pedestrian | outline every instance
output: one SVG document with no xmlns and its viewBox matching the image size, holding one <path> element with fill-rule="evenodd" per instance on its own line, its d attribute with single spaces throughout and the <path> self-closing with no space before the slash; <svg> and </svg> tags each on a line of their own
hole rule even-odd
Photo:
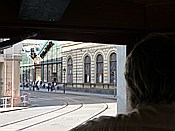
<svg viewBox="0 0 175 131">
<path fill-rule="evenodd" d="M 53 91 L 55 87 L 54 86 L 54 82 L 52 82 L 51 87 L 51 91 Z"/>
<path fill-rule="evenodd" d="M 48 88 L 48 93 L 51 87 L 51 83 L 49 81 L 47 88 Z"/>
<path fill-rule="evenodd" d="M 37 81 L 35 86 L 37 90 L 39 90 L 39 86 L 38 88 L 39 84 L 39 80 Z"/>
<path fill-rule="evenodd" d="M 35 81 L 32 82 L 33 91 L 35 91 Z"/>
<path fill-rule="evenodd" d="M 45 83 L 43 83 L 42 86 L 43 89 L 45 89 Z"/>
<path fill-rule="evenodd" d="M 29 90 L 31 90 L 32 86 L 32 82 L 29 82 Z"/>
<path fill-rule="evenodd" d="M 39 83 L 39 89 L 42 88 L 42 79 Z"/>
<path fill-rule="evenodd" d="M 175 78 L 174 74 L 175 70 L 175 42 L 165 36 L 161 35 L 155 35 L 153 36 L 149 36 L 144 39 L 136 45 L 127 58 L 125 69 L 125 77 L 127 85 L 128 92 L 128 96 L 130 105 L 130 111 L 125 114 L 119 114 L 115 117 L 107 116 L 103 116 L 96 118 L 78 126 L 70 131 L 175 131 Z"/>
<path fill-rule="evenodd" d="M 25 83 L 24 81 L 22 85 L 23 89 L 25 89 Z"/>
</svg>

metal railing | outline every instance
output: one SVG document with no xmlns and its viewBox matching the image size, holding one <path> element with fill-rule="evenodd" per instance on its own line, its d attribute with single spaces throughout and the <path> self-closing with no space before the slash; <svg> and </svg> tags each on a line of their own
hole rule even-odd
<svg viewBox="0 0 175 131">
<path fill-rule="evenodd" d="M 1 98 L 0 99 L 0 103 L 1 101 L 0 107 L 4 108 L 11 107 L 11 101 L 12 97 L 3 97 Z"/>
<path fill-rule="evenodd" d="M 13 102 L 14 100 L 19 99 L 20 99 L 19 102 L 20 100 L 20 104 L 17 106 L 28 106 L 30 103 L 30 98 L 29 100 L 30 95 L 31 94 L 27 92 L 23 92 L 22 96 L 21 96 L 18 98 L 13 98 L 13 100 L 12 102 L 12 97 L 8 96 L 2 97 L 0 99 L 0 108 L 4 108 L 13 107 Z"/>
<path fill-rule="evenodd" d="M 30 99 L 29 101 L 30 93 L 26 92 L 23 92 L 21 98 L 21 104 L 22 102 L 23 106 L 26 106 L 30 104 Z"/>
</svg>

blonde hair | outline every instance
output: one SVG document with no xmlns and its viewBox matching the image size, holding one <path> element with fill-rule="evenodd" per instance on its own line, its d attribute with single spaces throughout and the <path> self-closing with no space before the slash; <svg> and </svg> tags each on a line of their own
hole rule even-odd
<svg viewBox="0 0 175 131">
<path fill-rule="evenodd" d="M 125 78 L 131 95 L 130 97 L 131 105 L 134 109 L 137 105 L 139 105 L 154 103 L 171 103 L 175 101 L 175 74 L 174 76 L 175 70 L 175 53 L 174 55 L 175 47 L 175 42 L 167 37 L 163 35 L 157 34 L 158 35 L 154 35 L 148 36 L 137 44 L 128 56 L 127 59 L 125 67 Z"/>
</svg>

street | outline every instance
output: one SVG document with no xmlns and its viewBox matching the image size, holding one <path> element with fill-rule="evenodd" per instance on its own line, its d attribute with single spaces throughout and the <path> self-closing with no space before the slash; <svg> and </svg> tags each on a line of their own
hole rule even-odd
<svg viewBox="0 0 175 131">
<path fill-rule="evenodd" d="M 51 131 L 59 130 L 62 131 L 66 131 L 90 119 L 101 116 L 102 115 L 106 115 L 115 116 L 117 107 L 116 100 L 92 95 L 85 95 L 67 94 L 52 92 L 46 92 L 34 91 L 36 92 L 24 90 L 29 93 L 30 93 L 30 108 L 21 110 L 3 113 L 2 112 L 0 121 L 1 125 L 0 131 L 4 131 L 8 130 L 15 131 L 19 130 L 32 131 L 38 131 L 40 130 L 45 131 L 49 129 Z"/>
</svg>

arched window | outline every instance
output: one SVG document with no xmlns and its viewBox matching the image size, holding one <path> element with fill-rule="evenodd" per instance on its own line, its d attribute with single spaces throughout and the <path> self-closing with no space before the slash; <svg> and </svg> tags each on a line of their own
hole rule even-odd
<svg viewBox="0 0 175 131">
<path fill-rule="evenodd" d="M 116 82 L 117 78 L 116 75 L 117 77 L 117 67 L 116 69 L 117 65 L 117 59 L 116 61 L 117 57 L 116 59 L 116 53 L 112 53 L 110 56 L 110 83 L 114 83 L 115 82 L 116 84 L 117 80 Z M 115 80 L 115 81 L 114 82 L 114 80 Z"/>
<path fill-rule="evenodd" d="M 89 56 L 86 56 L 84 62 L 84 82 L 86 83 L 90 83 L 91 81 L 91 60 Z"/>
<path fill-rule="evenodd" d="M 103 83 L 103 58 L 101 54 L 99 54 L 98 56 L 97 54 L 96 65 L 96 82 L 99 83 Z"/>
<path fill-rule="evenodd" d="M 69 58 L 67 64 L 67 76 L 68 74 L 67 79 L 68 84 L 69 83 L 73 83 L 73 63 L 72 58 Z"/>
</svg>

